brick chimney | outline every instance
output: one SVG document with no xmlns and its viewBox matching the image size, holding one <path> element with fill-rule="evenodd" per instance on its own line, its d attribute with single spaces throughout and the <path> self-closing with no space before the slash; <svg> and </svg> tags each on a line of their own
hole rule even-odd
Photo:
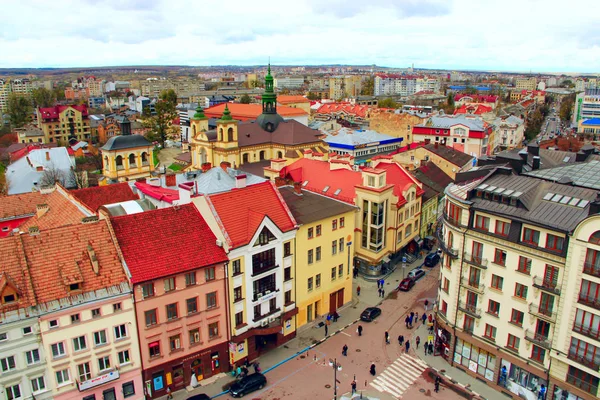
<svg viewBox="0 0 600 400">
<path fill-rule="evenodd" d="M 45 153 L 46 157 L 46 160 L 49 161 L 50 161 L 51 157 L 50 159 L 50 151 L 46 151 Z"/>
<path fill-rule="evenodd" d="M 224 170 L 223 171 L 227 172 L 227 168 L 231 168 L 231 163 L 223 161 L 223 162 L 220 163 L 220 167 Z"/>
<path fill-rule="evenodd" d="M 295 182 L 294 185 L 294 190 L 295 194 L 302 196 L 302 184 L 299 182 Z"/>
<path fill-rule="evenodd" d="M 247 183 L 247 178 L 246 174 L 244 174 L 236 176 L 236 188 L 245 188 Z"/>
<path fill-rule="evenodd" d="M 178 185 L 179 200 L 176 205 L 181 205 L 188 204 L 191 202 L 191 198 L 193 194 L 194 190 L 194 182 L 186 182 Z"/>
<path fill-rule="evenodd" d="M 174 174 L 167 174 L 165 178 L 165 183 L 167 187 L 172 187 L 177 185 L 176 180 L 177 182 L 176 175 Z"/>
<path fill-rule="evenodd" d="M 47 204 L 40 204 L 36 206 L 36 214 L 38 218 L 39 218 L 46 214 L 46 213 L 49 209 L 49 205 Z"/>
</svg>

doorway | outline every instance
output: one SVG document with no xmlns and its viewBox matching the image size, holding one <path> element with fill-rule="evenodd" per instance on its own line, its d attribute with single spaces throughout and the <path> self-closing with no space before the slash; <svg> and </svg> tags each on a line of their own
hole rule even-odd
<svg viewBox="0 0 600 400">
<path fill-rule="evenodd" d="M 172 368 L 173 380 L 173 385 L 176 387 L 180 387 L 185 385 L 184 382 L 184 373 L 183 364 L 181 364 L 176 366 Z"/>
<path fill-rule="evenodd" d="M 315 311 L 314 318 L 317 319 L 319 318 L 321 307 L 321 302 L 320 300 L 315 302 Z"/>
<path fill-rule="evenodd" d="M 277 347 L 277 334 L 259 335 L 255 336 L 255 345 L 256 349 L 259 353 L 263 353 L 273 348 Z"/>
<path fill-rule="evenodd" d="M 309 323 L 313 321 L 313 305 L 311 304 L 307 306 L 307 322 Z"/>
<path fill-rule="evenodd" d="M 221 372 L 221 366 L 220 362 L 219 353 L 214 351 L 211 355 L 211 367 L 212 373 L 213 375 L 217 374 Z"/>
</svg>

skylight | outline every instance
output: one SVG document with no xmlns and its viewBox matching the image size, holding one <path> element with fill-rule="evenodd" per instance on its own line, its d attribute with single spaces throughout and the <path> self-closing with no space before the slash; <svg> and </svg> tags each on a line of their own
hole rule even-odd
<svg viewBox="0 0 600 400">
<path fill-rule="evenodd" d="M 564 196 L 560 194 L 555 194 L 555 195 L 552 199 L 551 201 L 553 202 L 557 202 Z"/>
<path fill-rule="evenodd" d="M 331 186 L 325 186 L 323 190 L 321 191 L 324 193 L 328 191 L 330 187 Z"/>
<path fill-rule="evenodd" d="M 566 204 L 573 198 L 569 196 L 568 196 L 564 196 L 560 201 L 561 204 Z"/>
<path fill-rule="evenodd" d="M 581 200 L 581 201 L 577 206 L 577 207 L 582 208 L 586 207 L 589 203 L 589 201 L 587 200 Z"/>
<path fill-rule="evenodd" d="M 547 193 L 543 198 L 543 200 L 550 201 L 550 199 L 555 195 L 552 193 Z"/>
<path fill-rule="evenodd" d="M 563 161 L 563 162 L 568 163 L 570 161 L 570 157 L 568 156 L 564 158 Z"/>
<path fill-rule="evenodd" d="M 573 198 L 569 203 L 569 205 L 573 206 L 577 206 L 575 205 L 581 200 L 578 198 Z"/>
<path fill-rule="evenodd" d="M 334 193 L 334 195 L 337 195 L 335 196 L 339 195 L 342 190 L 343 189 L 336 189 Z"/>
</svg>

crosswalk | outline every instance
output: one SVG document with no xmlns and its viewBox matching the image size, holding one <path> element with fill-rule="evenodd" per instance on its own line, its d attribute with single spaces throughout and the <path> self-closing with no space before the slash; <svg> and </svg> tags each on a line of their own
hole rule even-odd
<svg viewBox="0 0 600 400">
<path fill-rule="evenodd" d="M 369 384 L 381 392 L 388 392 L 397 398 L 401 398 L 403 393 L 414 383 L 427 367 L 427 364 L 419 359 L 408 354 L 403 354 L 397 359 Z"/>
</svg>

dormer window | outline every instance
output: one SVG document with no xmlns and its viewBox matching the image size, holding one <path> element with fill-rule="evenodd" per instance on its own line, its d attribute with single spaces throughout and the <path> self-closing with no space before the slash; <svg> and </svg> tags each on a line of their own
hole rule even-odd
<svg viewBox="0 0 600 400">
<path fill-rule="evenodd" d="M 74 283 L 69 285 L 69 290 L 72 291 L 76 291 L 81 289 L 80 284 L 81 283 Z"/>
<path fill-rule="evenodd" d="M 2 302 L 3 304 L 7 304 L 12 303 L 17 301 L 17 297 L 16 294 L 12 293 L 11 294 L 7 294 L 2 297 Z"/>
</svg>

